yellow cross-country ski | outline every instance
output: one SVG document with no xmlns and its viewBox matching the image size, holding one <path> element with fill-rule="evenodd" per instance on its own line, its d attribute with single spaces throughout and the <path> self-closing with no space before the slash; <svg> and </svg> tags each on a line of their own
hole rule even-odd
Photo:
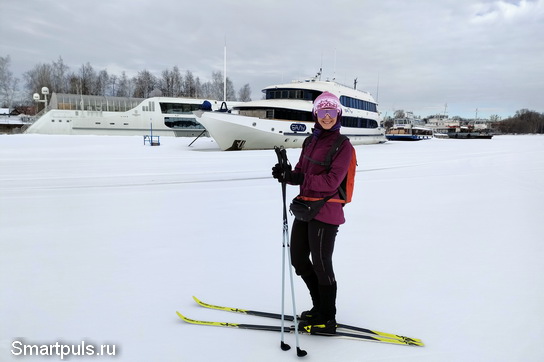
<svg viewBox="0 0 544 362">
<path fill-rule="evenodd" d="M 355 339 L 373 341 L 377 342 L 395 344 L 417 346 L 424 346 L 423 342 L 419 339 L 393 334 L 368 329 L 339 323 L 338 322 L 336 334 L 318 334 L 330 337 Z M 188 318 L 177 312 L 178 316 L 187 323 L 211 326 L 226 327 L 281 332 L 281 326 L 253 324 L 242 324 L 219 322 L 200 321 Z M 200 306 L 213 309 L 269 318 L 282 319 L 280 314 L 220 306 L 208 304 L 195 297 L 192 297 Z M 284 332 L 291 333 L 295 333 L 295 326 L 284 327 Z M 285 320 L 293 321 L 294 317 L 290 315 L 284 315 Z M 311 334 L 312 331 L 304 330 L 298 330 L 303 334 Z"/>
</svg>

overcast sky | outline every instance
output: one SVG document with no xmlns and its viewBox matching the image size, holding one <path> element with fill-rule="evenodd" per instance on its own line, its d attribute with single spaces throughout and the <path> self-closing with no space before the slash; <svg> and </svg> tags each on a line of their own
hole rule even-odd
<svg viewBox="0 0 544 362">
<path fill-rule="evenodd" d="M 225 40 L 227 45 L 227 74 L 237 90 L 247 83 L 252 87 L 252 99 L 261 99 L 261 88 L 269 85 L 312 77 L 323 67 L 323 79 L 328 78 L 352 86 L 354 79 L 358 79 L 358 89 L 371 92 L 378 101 L 382 116 L 390 115 L 398 108 L 423 116 L 444 112 L 447 103 L 447 114 L 473 118 L 478 108 L 478 116 L 486 118 L 493 114 L 507 117 L 524 108 L 544 113 L 544 0 L 436 0 L 418 1 L 396 0 L 234 0 L 230 1 L 192 0 L 0 0 L 0 56 L 11 56 L 11 71 L 23 82 L 22 74 L 40 63 L 51 63 L 61 57 L 73 72 L 88 62 L 97 70 L 107 69 L 110 74 L 120 74 L 124 69 L 130 77 L 145 69 L 159 76 L 161 71 L 177 65 L 183 72 L 190 70 L 203 81 L 211 80 L 212 71 L 222 71 Z"/>
</svg>

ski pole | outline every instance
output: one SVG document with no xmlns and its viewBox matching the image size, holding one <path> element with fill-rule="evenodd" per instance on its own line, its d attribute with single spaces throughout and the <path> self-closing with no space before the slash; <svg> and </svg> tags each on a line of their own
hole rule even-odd
<svg viewBox="0 0 544 362">
<path fill-rule="evenodd" d="M 288 223 L 286 200 L 286 184 L 283 180 L 282 185 L 283 215 L 283 228 L 282 251 L 282 292 L 281 315 L 281 349 L 285 351 L 289 350 L 291 347 L 285 343 L 284 338 L 285 312 L 285 260 L 286 252 L 288 257 L 292 300 L 295 329 L 295 335 L 297 352 L 297 356 L 302 357 L 307 355 L 306 351 L 300 348 L 299 340 L 298 325 L 296 311 L 293 276 L 292 272 L 291 263 L 290 244 L 289 240 Z M 274 148 L 277 155 L 279 165 L 284 169 L 290 166 L 289 162 L 287 158 L 286 151 L 283 146 L 277 147 Z"/>
<path fill-rule="evenodd" d="M 285 203 L 286 195 L 286 187 L 285 182 L 282 182 L 283 213 L 283 228 L 282 257 L 282 275 L 281 310 L 281 349 L 285 351 L 289 350 L 290 346 L 284 342 L 285 340 L 284 334 L 285 324 L 285 270 L 286 238 L 285 239 L 287 227 L 286 202 Z M 284 164 L 283 155 L 282 157 L 281 149 L 275 146 L 275 150 L 278 160 L 278 164 L 283 168 Z"/>
</svg>

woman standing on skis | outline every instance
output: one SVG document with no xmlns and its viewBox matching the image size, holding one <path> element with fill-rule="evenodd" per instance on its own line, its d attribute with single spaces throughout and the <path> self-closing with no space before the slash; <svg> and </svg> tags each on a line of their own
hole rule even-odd
<svg viewBox="0 0 544 362">
<path fill-rule="evenodd" d="M 324 92 L 314 100 L 312 115 L 316 121 L 312 136 L 305 142 L 298 162 L 294 169 L 276 164 L 272 169 L 272 174 L 278 181 L 300 186 L 300 194 L 298 198 L 304 200 L 326 200 L 315 216 L 310 221 L 302 221 L 296 218 L 293 223 L 291 237 L 291 262 L 297 274 L 301 276 L 309 290 L 313 305 L 309 311 L 302 312 L 299 326 L 312 333 L 321 333 L 328 334 L 336 332 L 336 306 L 337 284 L 333 269 L 332 257 L 335 241 L 339 226 L 344 223 L 343 203 L 339 202 L 340 196 L 338 190 L 347 173 L 353 153 L 353 147 L 348 140 L 342 141 L 327 167 L 324 162 L 332 147 L 336 145 L 340 134 L 342 107 L 338 97 L 328 92 Z"/>
</svg>

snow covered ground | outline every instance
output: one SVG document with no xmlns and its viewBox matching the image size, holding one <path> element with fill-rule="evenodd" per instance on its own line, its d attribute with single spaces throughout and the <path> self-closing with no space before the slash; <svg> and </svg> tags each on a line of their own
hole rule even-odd
<svg viewBox="0 0 544 362">
<path fill-rule="evenodd" d="M 163 138 L 161 147 L 144 146 L 141 137 L 0 135 L 0 361 L 59 360 L 55 358 L 13 356 L 15 341 L 26 344 L 115 345 L 117 356 L 88 357 L 74 356 L 69 360 L 176 361 L 299 361 L 294 352 L 279 350 L 280 334 L 189 325 L 177 318 L 176 309 L 194 319 L 247 323 L 273 323 L 277 321 L 200 308 L 192 300 L 193 294 L 212 304 L 279 312 L 281 299 L 282 210 L 280 185 L 269 176 L 276 157 L 273 151 L 221 152 L 211 139 L 200 139 L 190 148 L 191 139 Z M 346 207 L 347 223 L 340 228 L 334 258 L 339 288 L 338 321 L 423 339 L 427 346 L 422 348 L 303 336 L 299 339 L 309 361 L 544 361 L 544 224 L 542 218 L 544 199 L 544 136 L 498 136 L 490 140 L 434 140 L 357 147 L 359 162 L 354 201 Z M 309 307 L 309 299 L 301 280 L 295 279 L 298 310 Z M 294 163 L 300 150 L 287 150 Z M 288 188 L 288 198 L 296 196 L 296 187 Z M 294 335 L 286 335 L 286 342 L 295 346 Z"/>
</svg>

